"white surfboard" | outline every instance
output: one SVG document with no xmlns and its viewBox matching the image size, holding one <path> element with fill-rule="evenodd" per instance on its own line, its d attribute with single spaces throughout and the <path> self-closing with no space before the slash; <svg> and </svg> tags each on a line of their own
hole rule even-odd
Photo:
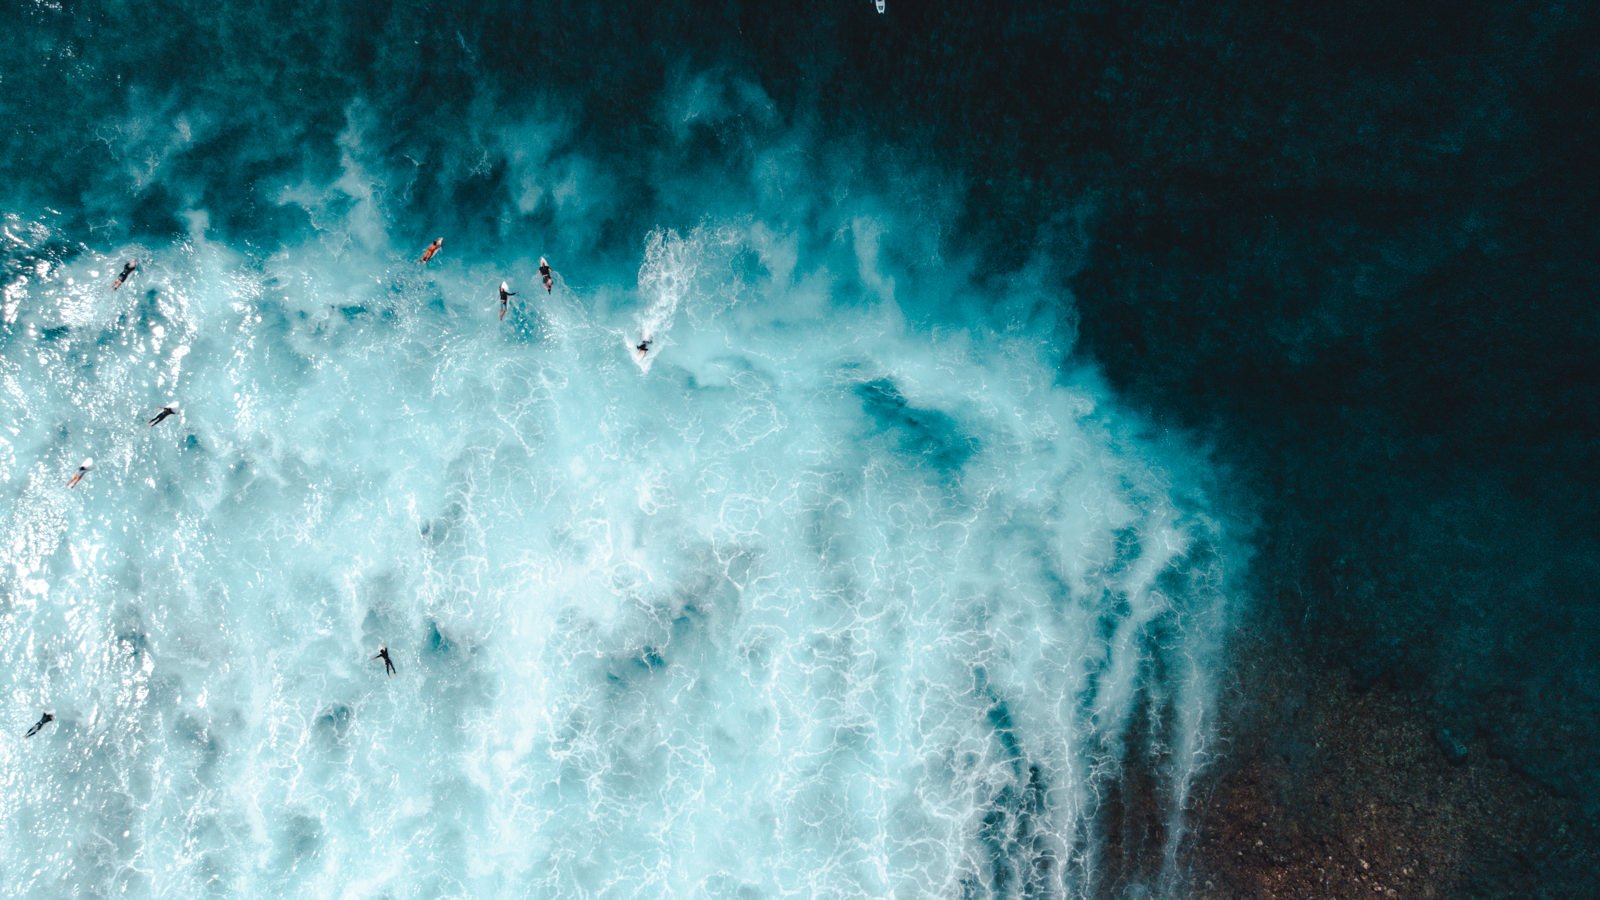
<svg viewBox="0 0 1600 900">
<path fill-rule="evenodd" d="M 886 9 L 886 0 L 875 0 L 876 9 L 879 14 L 885 13 Z"/>
</svg>

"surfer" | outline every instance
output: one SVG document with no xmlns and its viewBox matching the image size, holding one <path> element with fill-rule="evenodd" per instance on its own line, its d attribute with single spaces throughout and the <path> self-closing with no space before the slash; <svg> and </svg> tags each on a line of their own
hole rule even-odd
<svg viewBox="0 0 1600 900">
<path fill-rule="evenodd" d="M 25 737 L 30 738 L 36 735 L 45 725 L 54 720 L 55 717 L 50 712 L 44 712 L 40 720 L 35 724 L 26 732 Z"/>
<path fill-rule="evenodd" d="M 396 669 L 390 658 L 386 645 L 380 647 L 379 652 L 373 657 L 369 661 L 377 660 L 381 659 L 386 667 L 387 676 L 391 677 L 396 673 Z"/>
<path fill-rule="evenodd" d="M 539 269 L 544 285 L 550 294 L 553 290 L 553 276 L 552 271 L 544 257 L 541 256 Z"/>
<path fill-rule="evenodd" d="M 137 259 L 131 259 L 125 264 L 124 268 L 114 281 L 112 285 L 112 290 L 116 290 L 120 288 L 131 274 L 138 269 L 138 263 Z"/>
<path fill-rule="evenodd" d="M 648 352 L 650 345 L 652 341 L 648 339 L 642 339 L 635 347 L 638 353 L 638 359 L 642 361 Z"/>
<path fill-rule="evenodd" d="M 148 426 L 152 427 L 160 423 L 169 417 L 179 413 L 179 402 L 170 400 L 167 404 L 161 407 L 155 416 L 148 421 Z"/>
<path fill-rule="evenodd" d="M 67 486 L 74 489 L 84 477 L 93 467 L 93 462 L 92 458 L 86 458 L 78 469 L 76 474 L 72 477 Z"/>
<path fill-rule="evenodd" d="M 509 297 L 516 296 L 518 292 L 513 292 L 508 290 L 508 284 L 502 280 L 499 290 L 500 311 L 499 318 L 503 320 L 508 308 Z"/>
<path fill-rule="evenodd" d="M 440 237 L 430 244 L 428 248 L 420 258 L 419 262 L 424 264 L 430 261 L 433 256 L 441 249 L 444 238 Z"/>
</svg>

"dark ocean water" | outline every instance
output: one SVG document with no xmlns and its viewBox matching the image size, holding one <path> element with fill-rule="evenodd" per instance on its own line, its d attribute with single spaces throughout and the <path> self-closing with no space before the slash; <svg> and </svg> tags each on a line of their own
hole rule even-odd
<svg viewBox="0 0 1600 900">
<path fill-rule="evenodd" d="M 861 271 L 818 303 L 843 323 L 869 322 L 896 284 L 913 334 L 960 326 L 1024 336 L 1087 398 L 1138 414 L 1107 451 L 1204 471 L 1171 476 L 1175 507 L 1228 520 L 1236 591 L 1223 628 L 1206 604 L 1180 627 L 1274 633 L 1313 665 L 1417 698 L 1422 728 L 1458 735 L 1579 813 L 1555 827 L 1600 828 L 1600 615 L 1596 477 L 1600 432 L 1594 150 L 1600 135 L 1600 15 L 1594 4 L 1352 3 L 1302 6 L 1080 3 L 1035 6 L 890 2 L 882 17 L 865 0 L 787 10 L 751 4 L 651 4 L 11 3 L 0 45 L 0 199 L 11 235 L 4 276 L 10 291 L 44 262 L 71 270 L 134 248 L 222 246 L 257 268 L 286 249 L 318 260 L 296 275 L 339 297 L 375 257 L 413 255 L 438 234 L 492 284 L 492 260 L 527 266 L 541 254 L 613 309 L 649 287 L 642 247 L 670 256 L 674 230 L 724 276 L 728 309 L 771 272 Z M 979 875 L 924 882 L 1007 896 L 1039 884 L 1103 895 L 1173 892 L 1190 871 L 1170 806 L 1190 788 L 1163 767 L 1168 719 L 1096 732 L 1090 742 L 1127 742 L 1157 775 L 1112 778 L 1106 805 L 1061 800 L 1084 831 L 1043 852 L 1026 824 L 1041 802 L 1017 754 L 1002 818 L 978 825 Z M 972 398 L 926 409 L 866 375 L 862 407 L 888 425 L 887 451 L 961 470 L 985 434 L 960 417 Z M 1584 896 L 1593 879 L 1550 852 L 1488 846 L 1459 877 L 1493 895 L 1507 868 L 1547 873 L 1553 896 Z M 1167 502 L 1131 462 L 1126 501 L 1158 532 Z M 761 333 L 773 343 L 848 341 L 805 326 L 815 306 Z M 1139 657 L 1159 695 L 1173 660 L 1154 649 Z M 11 683 L 18 722 L 37 717 L 23 679 Z M 1027 880 L 1040 860 L 1070 860 L 1066 874 Z M 855 873 L 817 888 L 893 886 Z M 1205 678 L 1228 683 L 1226 656 L 1205 657 Z M 394 296 L 435 296 L 386 271 Z M 938 865 L 895 858 L 883 869 L 939 873 Z M 544 890 L 608 884 L 592 871 Z M 208 261 L 183 278 L 225 277 L 228 266 Z M 520 333 L 531 344 L 561 330 L 546 323 Z M 1057 402 L 1018 388 L 1019 408 Z M 537 885 L 513 865 L 499 885 Z"/>
</svg>

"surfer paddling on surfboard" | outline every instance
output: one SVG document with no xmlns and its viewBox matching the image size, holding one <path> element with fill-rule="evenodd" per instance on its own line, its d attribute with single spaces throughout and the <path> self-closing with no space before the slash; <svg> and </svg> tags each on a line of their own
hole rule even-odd
<svg viewBox="0 0 1600 900">
<path fill-rule="evenodd" d="M 440 237 L 431 244 L 420 258 L 419 262 L 425 264 L 430 261 L 442 246 L 444 238 Z"/>
<path fill-rule="evenodd" d="M 382 660 L 385 666 L 387 676 L 391 677 L 396 671 L 395 667 L 390 658 L 386 645 L 380 647 L 379 652 L 368 661 Z"/>
<path fill-rule="evenodd" d="M 541 256 L 539 269 L 544 285 L 549 293 L 553 292 L 553 276 L 552 271 L 544 257 Z"/>
<path fill-rule="evenodd" d="M 80 466 L 76 473 L 67 484 L 68 488 L 75 488 L 84 477 L 94 466 L 92 458 L 87 458 Z"/>
<path fill-rule="evenodd" d="M 148 426 L 153 427 L 171 416 L 179 413 L 179 403 L 176 401 L 169 401 L 169 403 L 159 409 L 156 415 L 147 422 Z"/>
<path fill-rule="evenodd" d="M 138 269 L 138 263 L 137 259 L 129 259 L 121 273 L 117 276 L 112 285 L 112 290 L 114 291 L 120 288 L 131 274 Z"/>
<path fill-rule="evenodd" d="M 508 284 L 503 281 L 499 288 L 499 294 L 500 310 L 499 317 L 502 322 L 508 309 L 509 297 L 516 296 L 518 292 L 513 292 L 508 290 Z"/>
</svg>

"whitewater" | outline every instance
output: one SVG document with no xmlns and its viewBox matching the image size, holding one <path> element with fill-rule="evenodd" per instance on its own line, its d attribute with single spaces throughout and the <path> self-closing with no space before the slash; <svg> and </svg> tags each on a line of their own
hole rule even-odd
<svg viewBox="0 0 1600 900">
<path fill-rule="evenodd" d="M 1044 246 L 1034 268 L 998 278 L 942 243 L 954 213 L 896 192 L 941 175 L 913 171 L 891 192 L 783 174 L 800 137 L 777 141 L 720 189 L 701 185 L 613 254 L 584 255 L 622 189 L 531 121 L 480 137 L 508 192 L 499 231 L 452 233 L 402 215 L 418 162 L 372 141 L 377 113 L 353 103 L 333 178 L 275 182 L 264 200 L 310 224 L 267 239 L 218 232 L 201 194 L 188 196 L 173 233 L 83 228 L 84 217 L 16 202 L 5 213 L 0 395 L 12 412 L 0 434 L 0 677 L 7 718 L 0 746 L 0 882 L 21 897 L 1172 896 L 1181 890 L 1184 811 L 1195 779 L 1215 753 L 1216 675 L 1238 553 L 1216 510 L 1203 453 L 1124 409 L 1073 346 L 1073 312 Z M 697 121 L 774 116 L 756 91 L 702 91 L 713 73 L 661 113 L 690 140 Z M 191 124 L 157 109 L 112 154 L 136 178 L 184 152 Z M 520 291 L 499 322 L 496 286 Z M 547 294 L 536 271 L 543 254 L 557 273 Z M 514 228 L 516 215 L 544 215 L 545 230 Z M 75 489 L 66 483 L 85 456 L 96 466 Z M 110 282 L 135 257 L 141 266 L 118 291 Z M 46 710 L 57 718 L 31 739 L 22 734 Z M 442 232 L 444 248 L 424 266 L 416 258 Z M 145 425 L 171 399 L 182 414 Z"/>
</svg>

